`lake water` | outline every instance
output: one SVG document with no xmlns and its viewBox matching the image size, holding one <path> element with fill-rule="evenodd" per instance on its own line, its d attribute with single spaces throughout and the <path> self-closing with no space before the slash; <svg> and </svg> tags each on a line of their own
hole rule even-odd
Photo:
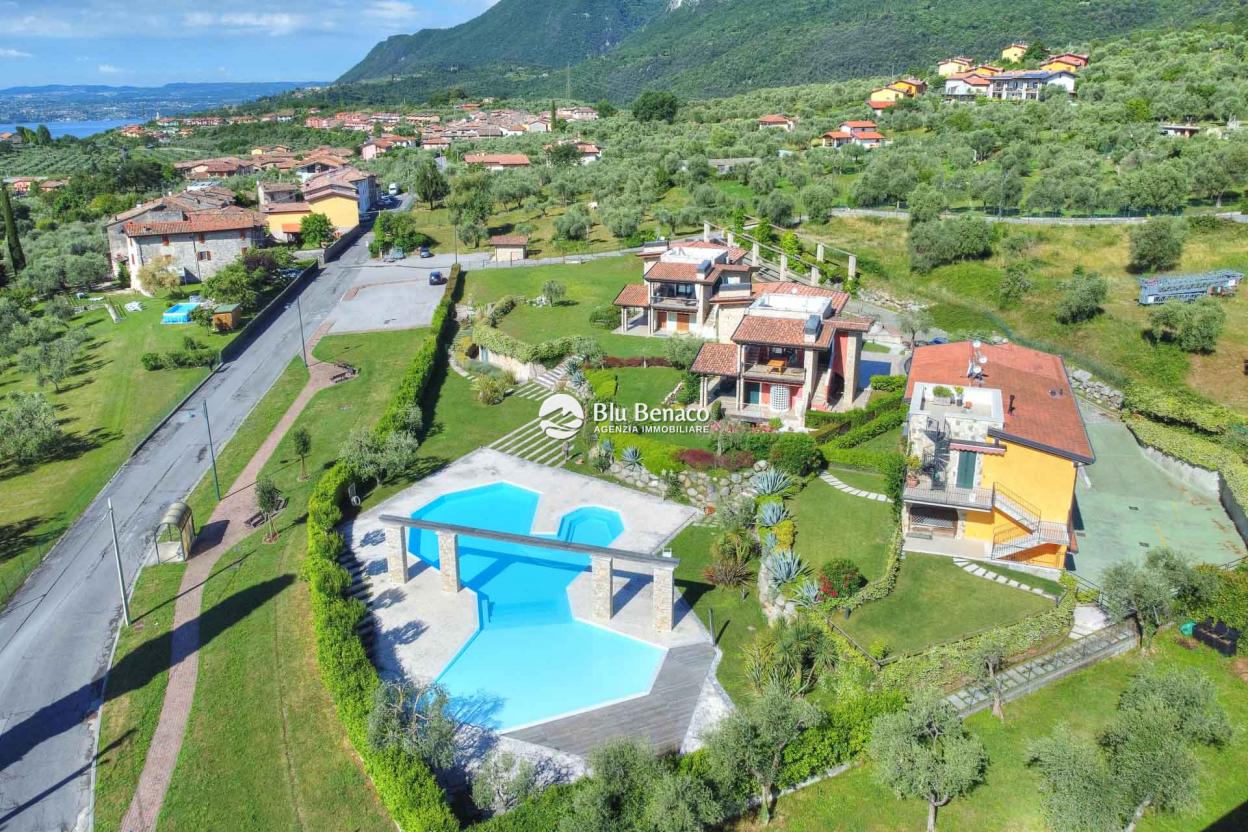
<svg viewBox="0 0 1248 832">
<path fill-rule="evenodd" d="M 56 138 L 67 135 L 83 138 L 132 123 L 139 123 L 142 119 L 126 119 L 124 120 L 68 121 L 60 122 L 45 122 L 52 136 Z M 16 125 L 11 123 L 0 123 L 0 132 L 11 132 L 16 129 Z M 40 121 L 21 125 L 32 129 L 36 129 Z"/>
</svg>

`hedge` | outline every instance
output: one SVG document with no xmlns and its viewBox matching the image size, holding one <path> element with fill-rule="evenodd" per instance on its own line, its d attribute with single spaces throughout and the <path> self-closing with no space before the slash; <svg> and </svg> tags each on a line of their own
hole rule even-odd
<svg viewBox="0 0 1248 832">
<path fill-rule="evenodd" d="M 870 738 L 873 720 L 877 717 L 900 709 L 904 704 L 904 696 L 893 690 L 854 696 L 847 699 L 838 698 L 827 707 L 820 723 L 806 730 L 784 750 L 782 767 L 777 786 L 790 788 L 858 757 L 865 751 Z"/>
<path fill-rule="evenodd" d="M 904 391 L 907 380 L 907 375 L 872 375 L 870 378 L 870 385 L 871 389 L 882 392 L 893 392 Z"/>
<path fill-rule="evenodd" d="M 475 832 L 534 832 L 534 830 L 554 830 L 558 828 L 562 818 L 570 813 L 573 798 L 582 787 L 583 780 L 575 783 L 551 785 L 506 814 L 499 815 L 472 827 Z"/>
<path fill-rule="evenodd" d="M 856 593 L 845 598 L 829 599 L 823 603 L 828 610 L 841 609 L 851 612 L 867 603 L 884 599 L 890 595 L 894 589 L 901 566 L 903 550 L 903 535 L 900 525 L 898 525 L 889 544 L 884 572 L 879 578 L 869 582 Z"/>
<path fill-rule="evenodd" d="M 870 422 L 884 412 L 896 409 L 904 411 L 904 391 L 894 391 L 873 398 L 864 408 L 838 412 L 816 411 L 806 411 L 806 426 L 816 430 L 816 441 L 821 441 L 843 429 L 848 430 Z"/>
<path fill-rule="evenodd" d="M 897 409 L 885 412 L 870 421 L 853 428 L 846 432 L 828 441 L 825 446 L 833 449 L 855 447 L 875 437 L 889 432 L 901 426 L 906 420 L 908 415 L 905 409 Z"/>
<path fill-rule="evenodd" d="M 601 369 L 590 369 L 585 371 L 585 377 L 591 388 L 594 399 L 606 401 L 614 400 L 618 392 L 618 376 L 609 370 Z"/>
<path fill-rule="evenodd" d="M 342 507 L 351 477 L 346 464 L 339 460 L 317 480 L 307 504 L 307 556 L 300 570 L 309 587 L 318 665 L 324 682 L 346 732 L 378 794 L 399 828 L 408 832 L 454 832 L 460 826 L 432 772 L 423 760 L 398 748 L 377 749 L 368 742 L 368 722 L 374 691 L 381 681 L 354 628 L 367 612 L 362 602 L 344 596 L 350 585 L 350 576 L 337 560 L 345 549 L 344 538 L 333 529 L 343 518 Z M 412 407 L 419 406 L 454 336 L 453 306 L 463 283 L 458 265 L 452 269 L 449 284 L 431 322 L 436 337 L 428 340 L 415 355 L 374 431 L 381 437 L 395 430 Z"/>
<path fill-rule="evenodd" d="M 473 327 L 471 335 L 474 344 L 498 354 L 510 357 L 525 363 L 534 363 L 549 364 L 568 355 L 574 351 L 580 339 L 574 337 L 560 337 L 537 344 L 528 343 L 487 325 L 478 324 Z"/>
<path fill-rule="evenodd" d="M 880 678 L 887 688 L 902 692 L 910 691 L 926 686 L 941 688 L 951 685 L 973 674 L 976 651 L 984 640 L 990 637 L 1002 639 L 1010 656 L 1018 655 L 1069 632 L 1072 625 L 1076 600 L 1074 577 L 1063 574 L 1061 581 L 1066 590 L 1056 606 L 1014 624 L 1003 625 L 955 642 L 930 647 L 919 653 L 903 656 L 883 668 Z"/>
<path fill-rule="evenodd" d="M 1248 630 L 1248 568 L 1228 569 L 1209 564 L 1202 564 L 1195 568 L 1209 579 L 1212 590 L 1207 598 L 1198 605 L 1186 609 L 1185 614 L 1196 621 L 1210 618 L 1222 621 L 1231 626 L 1242 631 Z"/>
<path fill-rule="evenodd" d="M 1164 390 L 1137 383 L 1129 386 L 1124 392 L 1123 408 L 1127 411 L 1147 418 L 1151 421 L 1186 427 L 1208 434 L 1222 434 L 1232 426 L 1246 424 L 1244 417 L 1230 409 L 1204 399 L 1189 392 Z"/>
<path fill-rule="evenodd" d="M 1158 423 L 1138 416 L 1124 415 L 1123 421 L 1142 445 L 1150 446 L 1164 453 L 1196 466 L 1217 472 L 1222 476 L 1234 499 L 1242 508 L 1248 508 L 1248 466 L 1236 453 L 1212 440 L 1183 430 Z"/>
</svg>

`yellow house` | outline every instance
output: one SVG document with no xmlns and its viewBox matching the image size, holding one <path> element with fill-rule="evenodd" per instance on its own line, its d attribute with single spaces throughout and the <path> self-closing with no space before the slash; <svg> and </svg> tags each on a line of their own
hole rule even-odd
<svg viewBox="0 0 1248 832">
<path fill-rule="evenodd" d="M 1052 72 L 1067 71 L 1075 74 L 1089 63 L 1087 56 L 1070 53 L 1066 53 L 1059 55 L 1051 56 L 1041 65 L 1041 69 Z"/>
<path fill-rule="evenodd" d="M 868 99 L 870 102 L 889 103 L 894 103 L 899 100 L 909 96 L 904 91 L 891 86 L 876 89 L 871 92 Z"/>
<path fill-rule="evenodd" d="M 937 65 L 938 74 L 943 77 L 947 77 L 970 70 L 973 64 L 972 60 L 968 58 L 960 56 L 940 61 Z"/>
<path fill-rule="evenodd" d="M 920 80 L 912 78 L 907 78 L 896 81 L 889 85 L 889 88 L 899 90 L 907 97 L 914 97 L 924 92 L 926 88 L 926 83 Z"/>
<path fill-rule="evenodd" d="M 1015 42 L 1004 48 L 1001 53 L 1001 59 L 1008 63 L 1016 63 L 1021 62 L 1028 48 L 1029 44 L 1022 42 Z"/>
<path fill-rule="evenodd" d="M 903 495 L 903 522 L 907 549 L 984 560 L 1005 560 L 1062 570 L 1075 541 L 1072 525 L 1075 481 L 1079 466 L 1093 463 L 1095 458 L 1061 357 L 1011 344 L 987 345 L 975 341 L 921 347 L 914 352 L 907 390 L 910 407 L 906 431 L 911 455 L 919 464 L 908 476 Z"/>
</svg>

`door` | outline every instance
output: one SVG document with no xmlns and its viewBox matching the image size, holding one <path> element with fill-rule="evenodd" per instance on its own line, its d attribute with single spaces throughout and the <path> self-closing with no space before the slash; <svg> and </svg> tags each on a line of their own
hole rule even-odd
<svg viewBox="0 0 1248 832">
<path fill-rule="evenodd" d="M 675 327 L 677 332 L 689 332 L 690 317 L 687 313 L 675 313 L 676 322 Z"/>
<path fill-rule="evenodd" d="M 976 458 L 976 454 L 964 451 L 959 451 L 959 455 L 956 479 L 956 485 L 960 488 L 973 488 L 975 480 Z"/>
<path fill-rule="evenodd" d="M 747 382 L 745 386 L 744 399 L 746 405 L 759 405 L 761 402 L 761 384 L 756 382 L 752 383 Z"/>
<path fill-rule="evenodd" d="M 656 330 L 663 331 L 661 330 L 666 330 L 668 315 L 665 310 L 655 310 L 656 319 L 655 320 Z"/>
</svg>

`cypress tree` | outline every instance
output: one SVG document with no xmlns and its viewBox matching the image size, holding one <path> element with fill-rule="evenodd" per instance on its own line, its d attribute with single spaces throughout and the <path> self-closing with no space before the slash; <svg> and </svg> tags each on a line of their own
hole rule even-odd
<svg viewBox="0 0 1248 832">
<path fill-rule="evenodd" d="M 25 260 L 18 235 L 11 201 L 7 185 L 0 184 L 0 210 L 3 214 L 4 229 L 7 245 L 9 270 L 14 276 L 25 267 Z"/>
</svg>

